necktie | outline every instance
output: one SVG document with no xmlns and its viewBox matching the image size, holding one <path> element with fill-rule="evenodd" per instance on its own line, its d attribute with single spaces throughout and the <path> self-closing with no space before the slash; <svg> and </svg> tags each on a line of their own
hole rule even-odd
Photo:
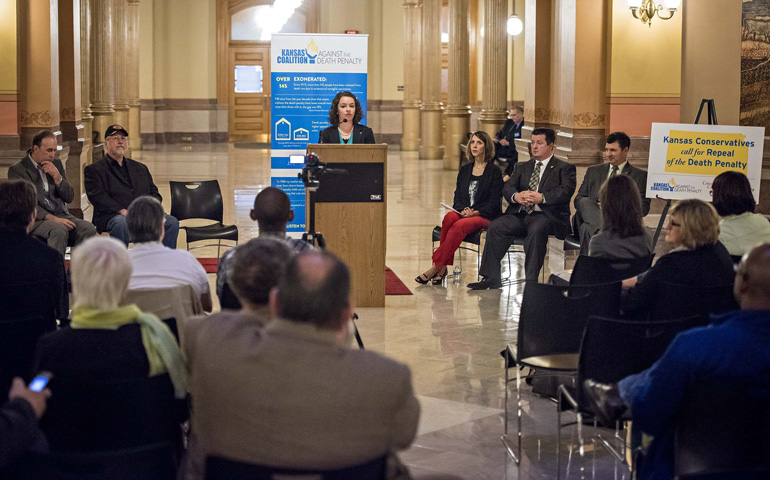
<svg viewBox="0 0 770 480">
<path fill-rule="evenodd" d="M 539 185 L 542 162 L 536 161 L 535 168 L 529 182 L 528 188 L 532 191 L 537 191 Z M 534 205 L 524 206 L 524 210 L 530 215 L 534 210 Z"/>
<path fill-rule="evenodd" d="M 611 169 L 611 172 L 609 178 L 612 178 L 617 175 L 618 171 L 618 166 L 614 165 L 613 165 Z"/>
<path fill-rule="evenodd" d="M 37 168 L 41 177 L 41 180 L 43 184 L 44 190 L 47 194 L 49 190 L 49 188 L 46 173 L 43 168 L 40 164 L 37 164 Z"/>
</svg>

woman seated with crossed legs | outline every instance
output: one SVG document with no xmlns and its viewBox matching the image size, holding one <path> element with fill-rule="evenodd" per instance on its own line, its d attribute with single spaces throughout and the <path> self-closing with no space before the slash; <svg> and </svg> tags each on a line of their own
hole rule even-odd
<svg viewBox="0 0 770 480">
<path fill-rule="evenodd" d="M 494 143 L 486 132 L 480 131 L 472 134 L 466 148 L 466 155 L 474 161 L 461 167 L 458 173 L 453 205 L 454 211 L 447 212 L 442 223 L 440 245 L 432 255 L 432 267 L 414 279 L 418 283 L 440 285 L 447 273 L 447 265 L 453 265 L 454 253 L 468 234 L 487 228 L 490 222 L 501 214 L 501 192 L 503 184 L 501 171 L 492 160 L 494 156 Z"/>
</svg>

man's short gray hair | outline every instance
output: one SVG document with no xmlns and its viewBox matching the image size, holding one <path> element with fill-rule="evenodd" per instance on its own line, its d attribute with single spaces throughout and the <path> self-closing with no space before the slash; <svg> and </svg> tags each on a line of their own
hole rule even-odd
<svg viewBox="0 0 770 480">
<path fill-rule="evenodd" d="M 132 271 L 131 262 L 125 244 L 115 239 L 101 236 L 97 236 L 88 239 L 73 249 L 70 268 L 75 307 L 86 306 L 101 310 L 109 310 L 118 307 L 124 298 L 127 291 Z"/>
<path fill-rule="evenodd" d="M 131 202 L 128 208 L 126 218 L 126 223 L 132 243 L 155 242 L 159 241 L 163 227 L 165 216 L 162 206 L 158 200 L 149 196 L 140 196 Z"/>
</svg>

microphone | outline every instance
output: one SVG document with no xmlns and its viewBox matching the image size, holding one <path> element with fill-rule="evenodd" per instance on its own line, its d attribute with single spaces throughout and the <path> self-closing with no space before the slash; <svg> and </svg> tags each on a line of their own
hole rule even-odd
<svg viewBox="0 0 770 480">
<path fill-rule="evenodd" d="M 342 123 L 347 123 L 348 121 L 347 117 L 346 119 L 345 117 L 342 121 Z"/>
</svg>

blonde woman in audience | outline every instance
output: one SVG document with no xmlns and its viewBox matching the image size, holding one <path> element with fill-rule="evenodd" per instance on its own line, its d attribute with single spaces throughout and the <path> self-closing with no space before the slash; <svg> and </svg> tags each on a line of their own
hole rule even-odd
<svg viewBox="0 0 770 480">
<path fill-rule="evenodd" d="M 754 213 L 756 204 L 749 181 L 745 175 L 736 171 L 726 171 L 716 177 L 712 185 L 713 204 L 717 212 L 722 218 L 719 223 L 720 229 L 719 239 L 731 256 L 742 256 L 756 245 L 770 241 L 770 222 L 763 215 Z"/>
<path fill-rule="evenodd" d="M 665 240 L 674 247 L 672 251 L 662 257 L 646 272 L 623 282 L 623 287 L 631 289 L 623 302 L 623 313 L 637 315 L 649 310 L 659 289 L 663 283 L 679 284 L 697 286 L 716 286 L 732 284 L 734 280 L 734 272 L 732 260 L 724 246 L 718 241 L 719 231 L 719 218 L 714 208 L 708 203 L 695 199 L 679 201 L 671 210 Z"/>
</svg>

